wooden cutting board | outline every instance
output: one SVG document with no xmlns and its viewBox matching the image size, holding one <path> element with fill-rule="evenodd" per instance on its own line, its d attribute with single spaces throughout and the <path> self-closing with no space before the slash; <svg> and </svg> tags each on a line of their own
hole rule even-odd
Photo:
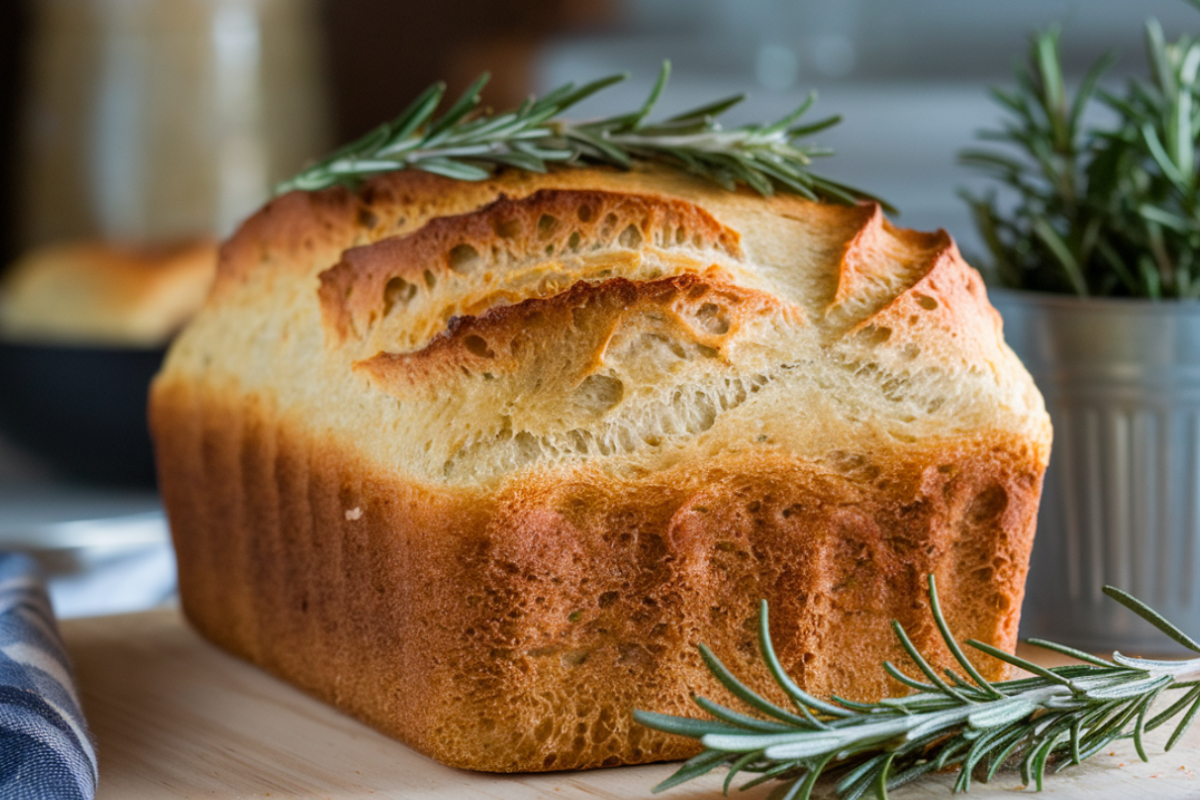
<svg viewBox="0 0 1200 800">
<path fill-rule="evenodd" d="M 471 800 L 527 798 L 638 800 L 651 797 L 650 788 L 673 771 L 674 765 L 626 767 L 585 772 L 505 776 L 471 773 L 443 767 L 247 664 L 225 654 L 193 633 L 175 610 L 68 621 L 61 626 L 76 669 L 91 730 L 99 743 L 101 800 L 158 798 L 409 798 L 429 800 Z M 1170 754 L 1161 753 L 1168 729 L 1153 733 L 1150 763 L 1138 762 L 1131 743 L 1123 742 L 1087 764 L 1048 777 L 1042 797 L 1126 800 L 1200 798 L 1200 721 Z M 894 800 L 949 799 L 954 776 L 943 775 L 893 791 Z M 718 800 L 723 775 L 715 774 L 660 795 L 665 800 Z M 989 785 L 977 784 L 968 798 L 1011 798 L 1023 788 L 1017 774 L 1005 774 Z M 730 796 L 761 800 L 770 792 L 767 787 Z M 1052 664 L 1053 654 L 1030 651 L 1024 655 Z"/>
</svg>

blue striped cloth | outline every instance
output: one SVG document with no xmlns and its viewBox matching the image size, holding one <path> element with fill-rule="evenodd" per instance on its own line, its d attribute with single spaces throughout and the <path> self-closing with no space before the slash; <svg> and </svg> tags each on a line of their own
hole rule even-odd
<svg viewBox="0 0 1200 800">
<path fill-rule="evenodd" d="M 81 710 L 70 667 L 36 563 L 25 555 L 0 554 L 0 797 L 9 800 L 91 800 L 95 795 L 97 780 L 96 754 Z"/>
</svg>

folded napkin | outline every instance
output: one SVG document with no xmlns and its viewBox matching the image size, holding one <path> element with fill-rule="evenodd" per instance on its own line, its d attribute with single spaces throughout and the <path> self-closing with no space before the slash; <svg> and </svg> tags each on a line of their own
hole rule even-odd
<svg viewBox="0 0 1200 800">
<path fill-rule="evenodd" d="M 95 795 L 97 779 L 96 755 L 81 710 L 70 667 L 36 563 L 26 555 L 0 554 L 0 797 L 13 800 L 91 800 Z"/>
</svg>

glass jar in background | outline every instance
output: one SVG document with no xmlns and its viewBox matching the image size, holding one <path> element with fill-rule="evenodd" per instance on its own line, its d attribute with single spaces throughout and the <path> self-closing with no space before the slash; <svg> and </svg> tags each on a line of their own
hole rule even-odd
<svg viewBox="0 0 1200 800">
<path fill-rule="evenodd" d="M 94 485 L 148 488 L 154 486 L 154 461 L 145 416 L 147 388 L 173 335 L 203 304 L 217 268 L 216 243 L 269 197 L 272 185 L 327 149 L 329 129 L 316 0 L 31 0 L 32 21 L 17 160 L 16 227 L 17 261 L 0 269 L 0 436 L 31 458 L 22 471 Z"/>
<path fill-rule="evenodd" d="M 315 0 L 35 0 L 21 141 L 18 244 L 26 248 L 63 240 L 90 239 L 129 242 L 158 242 L 205 235 L 227 236 L 240 220 L 268 198 L 272 185 L 327 149 L 329 123 Z"/>
</svg>

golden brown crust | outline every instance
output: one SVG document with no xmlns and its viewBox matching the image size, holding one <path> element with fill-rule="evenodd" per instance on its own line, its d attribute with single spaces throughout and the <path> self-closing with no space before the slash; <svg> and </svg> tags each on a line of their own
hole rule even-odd
<svg viewBox="0 0 1200 800">
<path fill-rule="evenodd" d="M 500 301 L 511 302 L 555 293 L 555 286 L 542 282 L 518 288 L 510 285 L 512 273 L 536 268 L 536 262 L 568 259 L 588 251 L 618 248 L 629 250 L 670 250 L 685 246 L 699 252 L 719 250 L 733 258 L 741 257 L 737 233 L 719 224 L 704 210 L 680 200 L 596 191 L 542 190 L 522 199 L 500 198 L 482 209 L 462 215 L 434 218 L 417 231 L 348 250 L 338 264 L 321 273 L 319 297 L 327 324 L 342 341 L 354 330 L 361 337 L 377 319 L 388 316 L 397 305 L 407 306 L 421 293 L 442 308 L 427 313 L 437 322 L 449 318 L 444 307 L 454 296 L 469 293 L 470 301 L 453 304 L 450 315 L 479 315 Z"/>
<path fill-rule="evenodd" d="M 205 635 L 448 764 L 501 771 L 587 767 L 682 757 L 691 746 L 632 726 L 632 707 L 689 714 L 688 692 L 714 693 L 694 647 L 701 640 L 768 694 L 748 624 L 765 596 L 784 663 L 811 692 L 864 698 L 898 690 L 879 671 L 882 659 L 902 660 L 887 623 L 899 618 L 939 663 L 950 664 L 928 617 L 922 578 L 933 571 L 957 634 L 1012 647 L 1050 432 L 1039 394 L 1006 345 L 978 278 L 946 235 L 896 230 L 874 206 L 841 207 L 711 188 L 675 171 L 567 169 L 540 175 L 508 171 L 474 185 L 406 172 L 377 179 L 361 190 L 288 195 L 267 206 L 224 247 L 217 288 L 204 311 L 175 344 L 151 396 L 162 487 L 178 548 L 183 607 Z M 1002 665 L 985 659 L 984 674 L 999 675 Z"/>
<path fill-rule="evenodd" d="M 773 450 L 699 468 L 690 465 L 635 479 L 613 479 L 584 468 L 508 482 L 496 491 L 432 490 L 374 468 L 353 451 L 322 442 L 272 417 L 270 400 L 160 383 L 154 408 L 167 502 L 179 554 L 181 593 L 188 618 L 213 640 L 451 766 L 505 772 L 604 766 L 685 757 L 693 745 L 634 726 L 629 713 L 634 707 L 693 716 L 692 691 L 729 702 L 705 671 L 695 648 L 702 641 L 756 690 L 777 697 L 756 655 L 753 626 L 759 598 L 770 601 L 773 634 L 785 667 L 808 692 L 866 700 L 902 689 L 879 669 L 884 658 L 911 669 L 890 633 L 889 620 L 898 618 L 936 665 L 953 665 L 932 624 L 922 588 L 925 574 L 936 573 L 943 607 L 956 634 L 1013 648 L 1040 484 L 1041 464 L 1012 441 L 966 441 L 953 449 L 921 448 L 883 470 L 836 452 L 824 463 L 805 463 Z M 979 665 L 989 679 L 1004 676 L 1001 662 L 985 658 Z"/>
<path fill-rule="evenodd" d="M 888 340 L 891 346 L 909 352 L 925 347 L 954 350 L 963 369 L 993 369 L 1004 360 L 1001 340 L 991 333 L 1000 328 L 1000 316 L 988 303 L 983 282 L 977 272 L 960 269 L 961 261 L 952 242 L 948 242 L 946 247 L 940 251 L 928 272 L 875 313 L 855 325 L 850 333 L 869 336 L 873 341 Z"/>
</svg>

